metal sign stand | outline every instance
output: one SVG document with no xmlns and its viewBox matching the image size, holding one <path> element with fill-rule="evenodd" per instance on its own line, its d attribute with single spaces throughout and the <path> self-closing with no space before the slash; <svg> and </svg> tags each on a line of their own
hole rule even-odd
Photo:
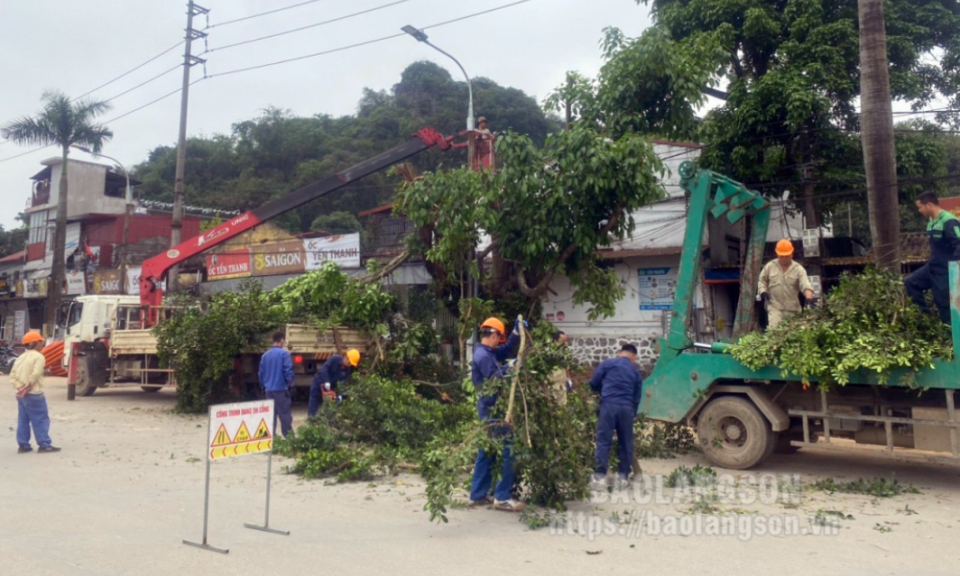
<svg viewBox="0 0 960 576">
<path fill-rule="evenodd" d="M 208 544 L 208 528 L 209 506 L 210 483 L 211 461 L 210 450 L 207 448 L 205 490 L 204 509 L 203 532 L 202 543 L 183 540 L 184 544 L 223 554 L 227 554 L 229 550 L 215 547 Z M 210 431 L 210 424 L 213 418 L 208 418 L 208 432 L 207 436 L 209 439 Z"/>
<path fill-rule="evenodd" d="M 272 471 L 272 458 L 273 452 L 272 449 L 268 454 L 268 464 L 266 490 L 265 517 L 263 526 L 261 526 L 249 523 L 244 523 L 244 527 L 280 535 L 290 535 L 289 531 L 280 530 L 269 527 L 270 498 Z"/>
</svg>

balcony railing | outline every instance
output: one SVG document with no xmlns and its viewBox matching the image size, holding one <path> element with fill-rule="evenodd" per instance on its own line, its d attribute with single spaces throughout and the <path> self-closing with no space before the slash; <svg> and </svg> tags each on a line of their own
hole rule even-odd
<svg viewBox="0 0 960 576">
<path fill-rule="evenodd" d="M 48 180 L 36 182 L 31 198 L 30 208 L 44 205 L 49 203 L 50 199 L 50 181 Z"/>
</svg>

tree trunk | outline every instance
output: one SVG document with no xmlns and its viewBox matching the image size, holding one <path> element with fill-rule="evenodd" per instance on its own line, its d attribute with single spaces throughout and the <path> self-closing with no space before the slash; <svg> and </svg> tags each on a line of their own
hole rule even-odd
<svg viewBox="0 0 960 576">
<path fill-rule="evenodd" d="M 900 273 L 899 237 L 900 231 L 895 151 L 884 16 L 882 0 L 859 0 L 859 25 L 861 76 L 861 134 L 868 193 L 869 218 L 874 258 L 879 267 Z"/>
<path fill-rule="evenodd" d="M 56 320 L 57 312 L 61 299 L 65 277 L 65 250 L 68 204 L 68 168 L 67 164 L 69 147 L 64 146 L 62 152 L 62 169 L 58 191 L 56 222 L 52 253 L 53 251 L 51 274 L 47 289 L 47 300 L 46 321 L 53 324 Z"/>
</svg>

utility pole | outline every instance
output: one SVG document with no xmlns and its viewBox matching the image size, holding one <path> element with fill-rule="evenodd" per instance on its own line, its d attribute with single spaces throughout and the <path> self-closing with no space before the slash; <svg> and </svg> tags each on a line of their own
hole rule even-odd
<svg viewBox="0 0 960 576">
<path fill-rule="evenodd" d="M 190 71 L 193 65 L 205 63 L 205 59 L 191 55 L 192 40 L 206 38 L 207 34 L 193 28 L 194 16 L 208 13 L 209 9 L 200 6 L 189 0 L 187 4 L 187 26 L 185 32 L 185 46 L 181 95 L 181 103 L 176 167 L 174 187 L 174 203 L 171 227 L 171 247 L 178 245 L 181 241 L 181 235 L 183 212 L 184 178 L 186 146 L 187 118 L 190 80 Z M 170 292 L 176 291 L 179 287 L 178 281 L 179 267 L 175 265 L 168 274 L 167 285 Z"/>
<path fill-rule="evenodd" d="M 900 231 L 895 147 L 886 40 L 883 0 L 858 0 L 861 83 L 861 137 L 868 191 L 869 220 L 875 262 L 879 267 L 900 273 L 899 239 Z"/>
</svg>

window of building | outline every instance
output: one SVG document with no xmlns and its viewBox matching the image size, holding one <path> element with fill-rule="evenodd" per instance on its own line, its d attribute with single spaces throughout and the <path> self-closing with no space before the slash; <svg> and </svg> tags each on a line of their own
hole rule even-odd
<svg viewBox="0 0 960 576">
<path fill-rule="evenodd" d="M 42 212 L 31 213 L 29 219 L 29 225 L 28 244 L 42 243 L 46 242 L 47 230 L 47 211 L 40 211 Z"/>
</svg>

